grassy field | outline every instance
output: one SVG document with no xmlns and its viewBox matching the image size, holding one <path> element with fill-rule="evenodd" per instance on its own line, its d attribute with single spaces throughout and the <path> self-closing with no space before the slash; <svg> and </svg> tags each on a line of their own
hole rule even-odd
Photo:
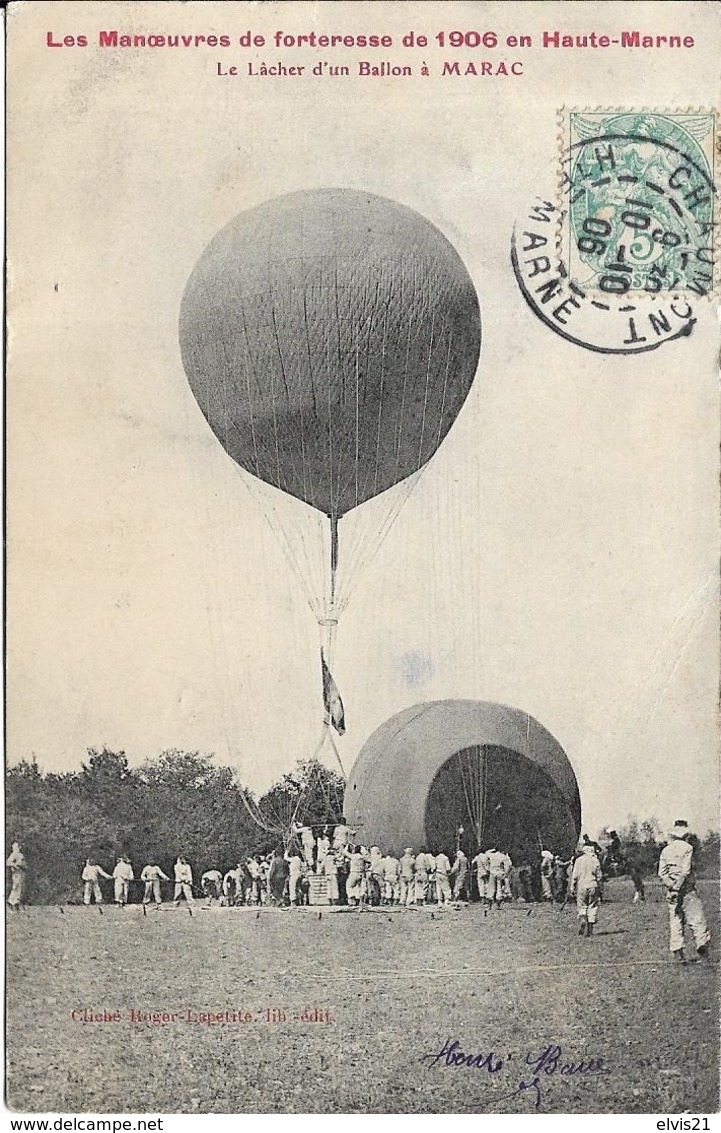
<svg viewBox="0 0 721 1133">
<path fill-rule="evenodd" d="M 632 905 L 630 882 L 611 882 L 594 939 L 578 939 L 574 911 L 517 905 L 485 916 L 477 905 L 461 910 L 323 910 L 219 910 L 163 909 L 145 916 L 138 905 L 127 909 L 35 908 L 9 918 L 7 934 L 8 1104 L 20 1112 L 532 1112 L 539 1101 L 541 1112 L 704 1113 L 718 1109 L 717 944 L 708 960 L 683 966 L 671 961 L 667 948 L 667 912 L 658 888 L 651 885 L 646 905 Z M 494 1053 L 495 1069 L 431 1063 L 449 1039 L 470 1055 Z M 555 1074 L 541 1068 L 535 1089 L 531 1060 L 550 1046 L 563 1048 Z M 715 943 L 718 939 L 717 883 L 701 883 Z M 560 1065 L 600 1059 L 606 1072 L 560 1073 Z M 174 1022 L 130 1021 L 130 1012 L 178 1014 Z M 208 1024 L 202 1013 L 238 1012 L 243 1021 Z M 81 1022 L 83 1009 L 120 1016 L 120 1021 Z"/>
</svg>

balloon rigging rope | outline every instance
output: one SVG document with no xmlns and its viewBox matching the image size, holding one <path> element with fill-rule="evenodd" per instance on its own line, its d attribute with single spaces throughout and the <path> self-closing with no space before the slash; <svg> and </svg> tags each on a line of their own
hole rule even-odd
<svg viewBox="0 0 721 1133">
<path fill-rule="evenodd" d="M 256 476 L 260 477 L 259 468 L 259 461 L 257 440 L 255 428 L 255 420 L 251 386 L 250 379 L 250 371 L 252 367 L 252 362 L 246 322 L 244 313 L 241 307 L 240 315 L 242 320 L 245 349 L 248 364 L 245 368 L 246 383 L 250 413 L 251 430 L 256 471 Z M 227 413 L 227 402 L 225 407 Z"/>
<path fill-rule="evenodd" d="M 333 461 L 334 457 L 333 442 L 333 425 L 332 402 L 331 390 L 332 384 L 329 380 L 327 384 L 328 441 L 328 467 L 329 475 L 328 479 L 330 494 L 330 513 L 331 519 L 337 518 L 336 507 L 338 499 L 334 500 L 333 491 Z"/>
<path fill-rule="evenodd" d="M 413 323 L 413 312 L 411 311 L 406 342 L 406 354 L 405 365 L 398 421 L 398 433 L 396 449 L 396 463 L 395 476 L 397 481 L 400 465 L 400 459 L 403 428 L 403 418 L 405 407 L 405 401 L 410 353 L 411 335 Z"/>
<path fill-rule="evenodd" d="M 471 798 L 472 790 L 472 782 L 467 783 L 466 774 L 464 752 L 460 751 L 457 754 L 458 763 L 461 774 L 461 779 L 467 810 L 472 822 L 475 824 L 475 817 Z"/>
<path fill-rule="evenodd" d="M 389 509 L 382 512 L 380 522 L 376 521 L 371 527 L 364 524 L 360 518 L 356 518 L 355 529 L 343 558 L 345 564 L 349 564 L 340 576 L 340 583 L 337 591 L 336 610 L 340 613 L 346 608 L 358 579 L 375 559 L 395 524 L 401 511 L 418 483 L 422 470 L 418 470 L 393 489 L 394 499 Z M 375 505 L 371 501 L 370 508 Z"/>
<path fill-rule="evenodd" d="M 377 429 L 376 430 L 376 446 L 374 480 L 374 496 L 378 490 L 378 478 L 381 442 L 381 436 L 383 409 L 383 399 L 385 383 L 386 346 L 387 342 L 388 318 L 387 319 L 387 308 L 383 313 L 383 328 L 381 352 L 381 367 L 379 395 Z"/>
<path fill-rule="evenodd" d="M 285 487 L 281 471 L 279 438 L 278 429 L 275 378 L 272 368 L 268 366 L 268 382 L 271 393 L 274 438 L 275 440 L 277 485 Z M 271 316 L 273 319 L 273 302 L 272 285 L 270 265 L 271 261 L 270 252 L 270 232 L 266 230 L 266 251 L 265 262 L 267 287 L 270 294 L 270 302 Z"/>
<path fill-rule="evenodd" d="M 274 505 L 254 482 L 254 478 L 238 465 L 234 463 L 235 470 L 239 478 L 264 514 L 269 527 L 282 550 L 300 586 L 302 592 L 314 616 L 319 616 L 319 604 L 312 587 L 300 566 L 298 553 L 294 549 L 290 541 L 283 522 L 278 518 Z M 299 540 L 301 549 L 307 553 L 304 540 L 300 535 Z"/>
<path fill-rule="evenodd" d="M 305 536 L 301 528 L 298 535 L 299 548 L 304 561 L 305 571 L 300 563 L 298 551 L 292 546 L 284 524 L 278 516 L 275 506 L 268 497 L 268 489 L 264 490 L 255 478 L 234 461 L 232 466 L 240 479 L 265 515 L 268 524 L 289 563 L 314 616 L 319 616 L 319 604 L 316 593 L 316 588 L 312 581 L 314 571 Z"/>
<path fill-rule="evenodd" d="M 480 749 L 482 762 L 481 765 L 481 799 L 482 797 L 479 827 L 479 841 L 483 837 L 487 803 L 488 769 L 488 758 L 483 756 L 483 748 Z"/>
<path fill-rule="evenodd" d="M 424 397 L 421 428 L 418 456 L 417 470 L 421 467 L 423 463 L 422 455 L 423 451 L 423 444 L 430 378 L 434 340 L 435 322 L 436 317 L 434 312 L 432 317 L 431 324 L 430 340 L 426 373 Z"/>
<path fill-rule="evenodd" d="M 473 753 L 474 759 L 474 782 L 476 809 L 476 830 L 480 832 L 483 824 L 482 799 L 483 765 L 482 747 L 476 746 Z"/>
<path fill-rule="evenodd" d="M 288 403 L 290 404 L 290 392 L 282 354 L 276 319 L 274 297 L 271 288 L 270 295 L 271 314 L 274 334 L 280 367 Z M 303 491 L 304 499 L 308 497 L 304 433 L 305 425 L 303 414 L 303 401 L 302 396 L 299 400 L 299 408 L 301 424 L 300 433 L 301 457 Z M 294 465 L 292 470 L 297 473 Z"/>
<path fill-rule="evenodd" d="M 444 377 L 442 396 L 439 417 L 439 421 L 435 447 L 436 452 L 440 444 L 443 424 L 443 416 L 444 412 L 450 366 L 452 342 L 452 333 L 449 332 L 448 341 L 448 347 Z"/>
<path fill-rule="evenodd" d="M 214 645 L 221 657 L 222 671 L 227 675 L 225 703 L 221 713 L 222 727 L 225 734 L 226 746 L 232 759 L 234 747 L 228 728 L 227 714 L 229 709 L 233 717 L 232 726 L 234 731 L 237 725 L 236 714 L 237 699 L 232 695 L 229 685 L 231 668 L 228 652 L 225 625 L 218 615 L 216 603 L 208 603 L 216 612 L 211 618 L 211 629 Z M 281 817 L 271 803 L 267 804 L 267 815 L 246 788 L 242 788 L 240 793 L 243 804 L 251 819 L 260 827 L 268 833 L 276 835 L 282 834 L 284 827 Z M 244 484 L 248 487 L 248 480 L 253 479 L 248 474 L 242 475 L 243 470 L 234 461 L 234 466 Z"/>
<path fill-rule="evenodd" d="M 336 331 L 338 379 L 341 384 L 341 401 L 345 410 L 345 385 L 343 379 L 343 369 L 341 323 L 338 295 L 339 291 L 338 270 L 338 264 L 336 259 L 335 266 L 335 277 L 334 300 Z M 339 517 L 337 509 L 341 501 L 340 488 L 340 481 L 343 462 L 342 457 L 338 462 L 338 478 L 336 497 L 336 504 L 332 511 L 332 517 L 336 522 Z M 350 438 L 347 445 L 350 447 Z"/>
<path fill-rule="evenodd" d="M 359 345 L 356 329 L 355 360 L 355 505 L 358 506 L 359 498 L 359 453 L 360 445 L 359 422 Z"/>
<path fill-rule="evenodd" d="M 235 705 L 234 699 L 230 697 L 229 682 L 230 668 L 224 626 L 219 617 L 217 603 L 210 600 L 211 596 L 206 587 L 206 608 L 208 612 L 208 625 L 214 653 L 218 653 L 221 657 L 221 664 L 222 670 L 226 677 L 224 684 L 226 689 L 225 695 L 221 694 L 222 700 L 219 716 L 225 737 L 227 750 L 232 760 L 234 748 L 229 735 L 227 715 L 228 703 Z M 257 809 L 252 807 L 245 788 L 241 788 L 241 795 L 242 801 L 252 820 L 267 829 L 267 825 L 259 819 Z M 204 490 L 203 496 L 207 516 L 208 509 L 207 478 L 203 478 L 202 482 Z M 204 580 L 210 576 L 210 572 L 204 572 Z"/>
<path fill-rule="evenodd" d="M 338 614 L 346 607 L 357 578 L 376 556 L 396 522 L 400 512 L 417 483 L 422 469 L 423 450 L 435 332 L 435 315 L 431 327 L 417 470 L 395 487 L 390 508 L 383 512 L 378 523 L 372 511 L 373 523 L 365 524 L 362 518 L 353 525 L 353 533 L 342 563 L 350 565 L 342 573 L 335 609 Z M 234 462 L 238 475 L 264 511 L 270 527 L 286 558 L 314 616 L 319 619 L 322 610 L 313 576 L 315 572 L 305 532 L 300 528 L 296 529 L 294 546 L 274 504 Z M 386 310 L 384 314 L 374 484 L 377 489 L 379 471 L 388 326 Z M 356 382 L 356 408 L 355 455 L 350 480 L 355 476 L 356 501 L 360 491 L 360 342 L 356 340 L 355 378 Z M 271 392 L 276 468 L 279 486 L 284 483 L 280 461 L 280 435 L 278 421 L 278 396 L 272 374 L 269 383 Z M 256 474 L 261 472 L 255 425 L 255 408 L 249 370 L 246 366 L 246 377 Z M 328 392 L 328 433 L 331 494 L 334 458 L 332 404 L 330 386 Z M 396 459 L 396 472 L 400 466 L 407 375 L 404 376 L 401 410 L 399 414 Z M 440 440 L 450 365 L 451 343 L 449 339 L 444 379 L 438 436 Z M 272 317 L 282 378 L 287 392 L 288 388 L 274 311 Z M 301 435 L 302 481 L 306 495 L 308 487 L 308 473 L 304 440 Z M 312 364 L 306 303 L 304 298 L 305 329 L 312 385 Z M 336 301 L 339 360 L 340 356 L 340 316 Z M 227 416 L 228 400 L 224 398 L 226 437 L 230 426 Z M 331 497 L 332 507 L 336 506 L 342 489 L 339 482 L 335 499 Z M 243 321 L 246 353 L 250 359 L 247 330 Z M 411 332 L 409 328 L 406 349 L 407 359 L 410 352 Z M 338 470 L 339 474 L 344 464 L 340 460 Z M 301 416 L 301 431 L 305 424 Z M 354 443 L 351 434 L 349 448 Z"/>
</svg>

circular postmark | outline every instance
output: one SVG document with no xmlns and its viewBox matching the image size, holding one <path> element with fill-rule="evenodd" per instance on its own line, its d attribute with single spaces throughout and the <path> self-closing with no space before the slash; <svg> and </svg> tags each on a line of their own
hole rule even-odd
<svg viewBox="0 0 721 1133">
<path fill-rule="evenodd" d="M 525 300 L 540 320 L 565 339 L 591 350 L 622 354 L 644 352 L 691 333 L 695 320 L 692 304 L 713 290 L 715 190 L 707 150 L 670 116 L 615 114 L 595 123 L 586 116 L 571 114 L 570 144 L 563 153 L 561 175 L 562 203 L 553 201 L 554 194 L 538 197 L 514 228 L 511 256 L 514 273 Z M 703 129 L 704 115 L 694 117 L 698 134 Z"/>
</svg>

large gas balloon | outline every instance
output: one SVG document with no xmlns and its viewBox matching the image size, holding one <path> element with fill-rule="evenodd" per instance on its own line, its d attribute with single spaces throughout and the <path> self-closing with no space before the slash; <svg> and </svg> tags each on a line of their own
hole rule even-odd
<svg viewBox="0 0 721 1133">
<path fill-rule="evenodd" d="M 380 197 L 345 188 L 292 193 L 242 213 L 219 232 L 201 255 L 187 285 L 180 310 L 180 345 L 184 367 L 196 398 L 213 431 L 231 457 L 250 473 L 315 507 L 335 521 L 346 512 L 413 474 L 430 459 L 453 424 L 474 379 L 480 348 L 480 313 L 474 286 L 458 253 L 436 227 L 410 208 Z"/>
</svg>

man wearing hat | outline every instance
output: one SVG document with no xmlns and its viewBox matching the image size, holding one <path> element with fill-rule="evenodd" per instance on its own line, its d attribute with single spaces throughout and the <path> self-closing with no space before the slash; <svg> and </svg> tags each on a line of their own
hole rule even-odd
<svg viewBox="0 0 721 1133">
<path fill-rule="evenodd" d="M 449 874 L 454 875 L 453 894 L 453 900 L 458 902 L 467 896 L 466 891 L 466 882 L 468 870 L 468 860 L 464 852 L 459 846 L 456 851 L 455 858 Z"/>
<path fill-rule="evenodd" d="M 434 882 L 435 864 L 435 857 L 428 852 L 424 845 L 415 860 L 415 883 L 414 904 L 423 905 L 429 899 L 431 886 Z"/>
<path fill-rule="evenodd" d="M 471 865 L 476 868 L 476 876 L 478 892 L 481 903 L 486 904 L 488 900 L 489 888 L 489 865 L 488 852 L 480 849 L 472 861 Z"/>
<path fill-rule="evenodd" d="M 413 903 L 415 888 L 415 859 L 412 847 L 406 847 L 400 861 L 400 890 L 399 903 L 402 905 L 410 905 Z"/>
<path fill-rule="evenodd" d="M 690 833 L 687 821 L 677 820 L 669 835 L 669 839 L 660 856 L 658 874 L 665 888 L 670 920 L 670 949 L 677 959 L 684 963 L 684 930 L 687 924 L 694 936 L 697 954 L 702 957 L 707 954 L 710 938 L 703 907 L 696 888 L 693 870 L 693 848 L 689 841 Z"/>
<path fill-rule="evenodd" d="M 552 885 L 554 861 L 554 854 L 546 847 L 542 847 L 540 855 L 540 874 L 541 882 L 542 900 L 547 901 L 553 901 L 553 892 Z"/>
<path fill-rule="evenodd" d="M 583 844 L 581 853 L 575 861 L 571 878 L 570 894 L 576 894 L 577 912 L 579 920 L 579 936 L 590 937 L 593 933 L 599 908 L 602 877 L 600 862 L 593 845 L 590 841 Z"/>
<path fill-rule="evenodd" d="M 12 845 L 12 851 L 6 863 L 11 875 L 11 889 L 8 899 L 8 904 L 13 911 L 18 912 L 23 903 L 26 873 L 26 860 L 19 844 L 16 840 Z"/>
<path fill-rule="evenodd" d="M 129 888 L 130 881 L 134 881 L 134 873 L 128 857 L 123 855 L 118 857 L 112 875 L 114 879 L 114 897 L 116 904 L 120 907 L 126 906 L 128 902 Z"/>
<path fill-rule="evenodd" d="M 83 893 L 83 901 L 86 906 L 90 906 L 92 897 L 97 905 L 103 904 L 103 895 L 99 883 L 99 877 L 111 880 L 111 875 L 104 871 L 104 869 L 91 858 L 87 858 L 81 876 L 84 888 Z"/>
<path fill-rule="evenodd" d="M 383 903 L 390 905 L 396 905 L 400 903 L 400 861 L 390 851 L 383 859 L 384 894 L 383 899 Z"/>
</svg>

